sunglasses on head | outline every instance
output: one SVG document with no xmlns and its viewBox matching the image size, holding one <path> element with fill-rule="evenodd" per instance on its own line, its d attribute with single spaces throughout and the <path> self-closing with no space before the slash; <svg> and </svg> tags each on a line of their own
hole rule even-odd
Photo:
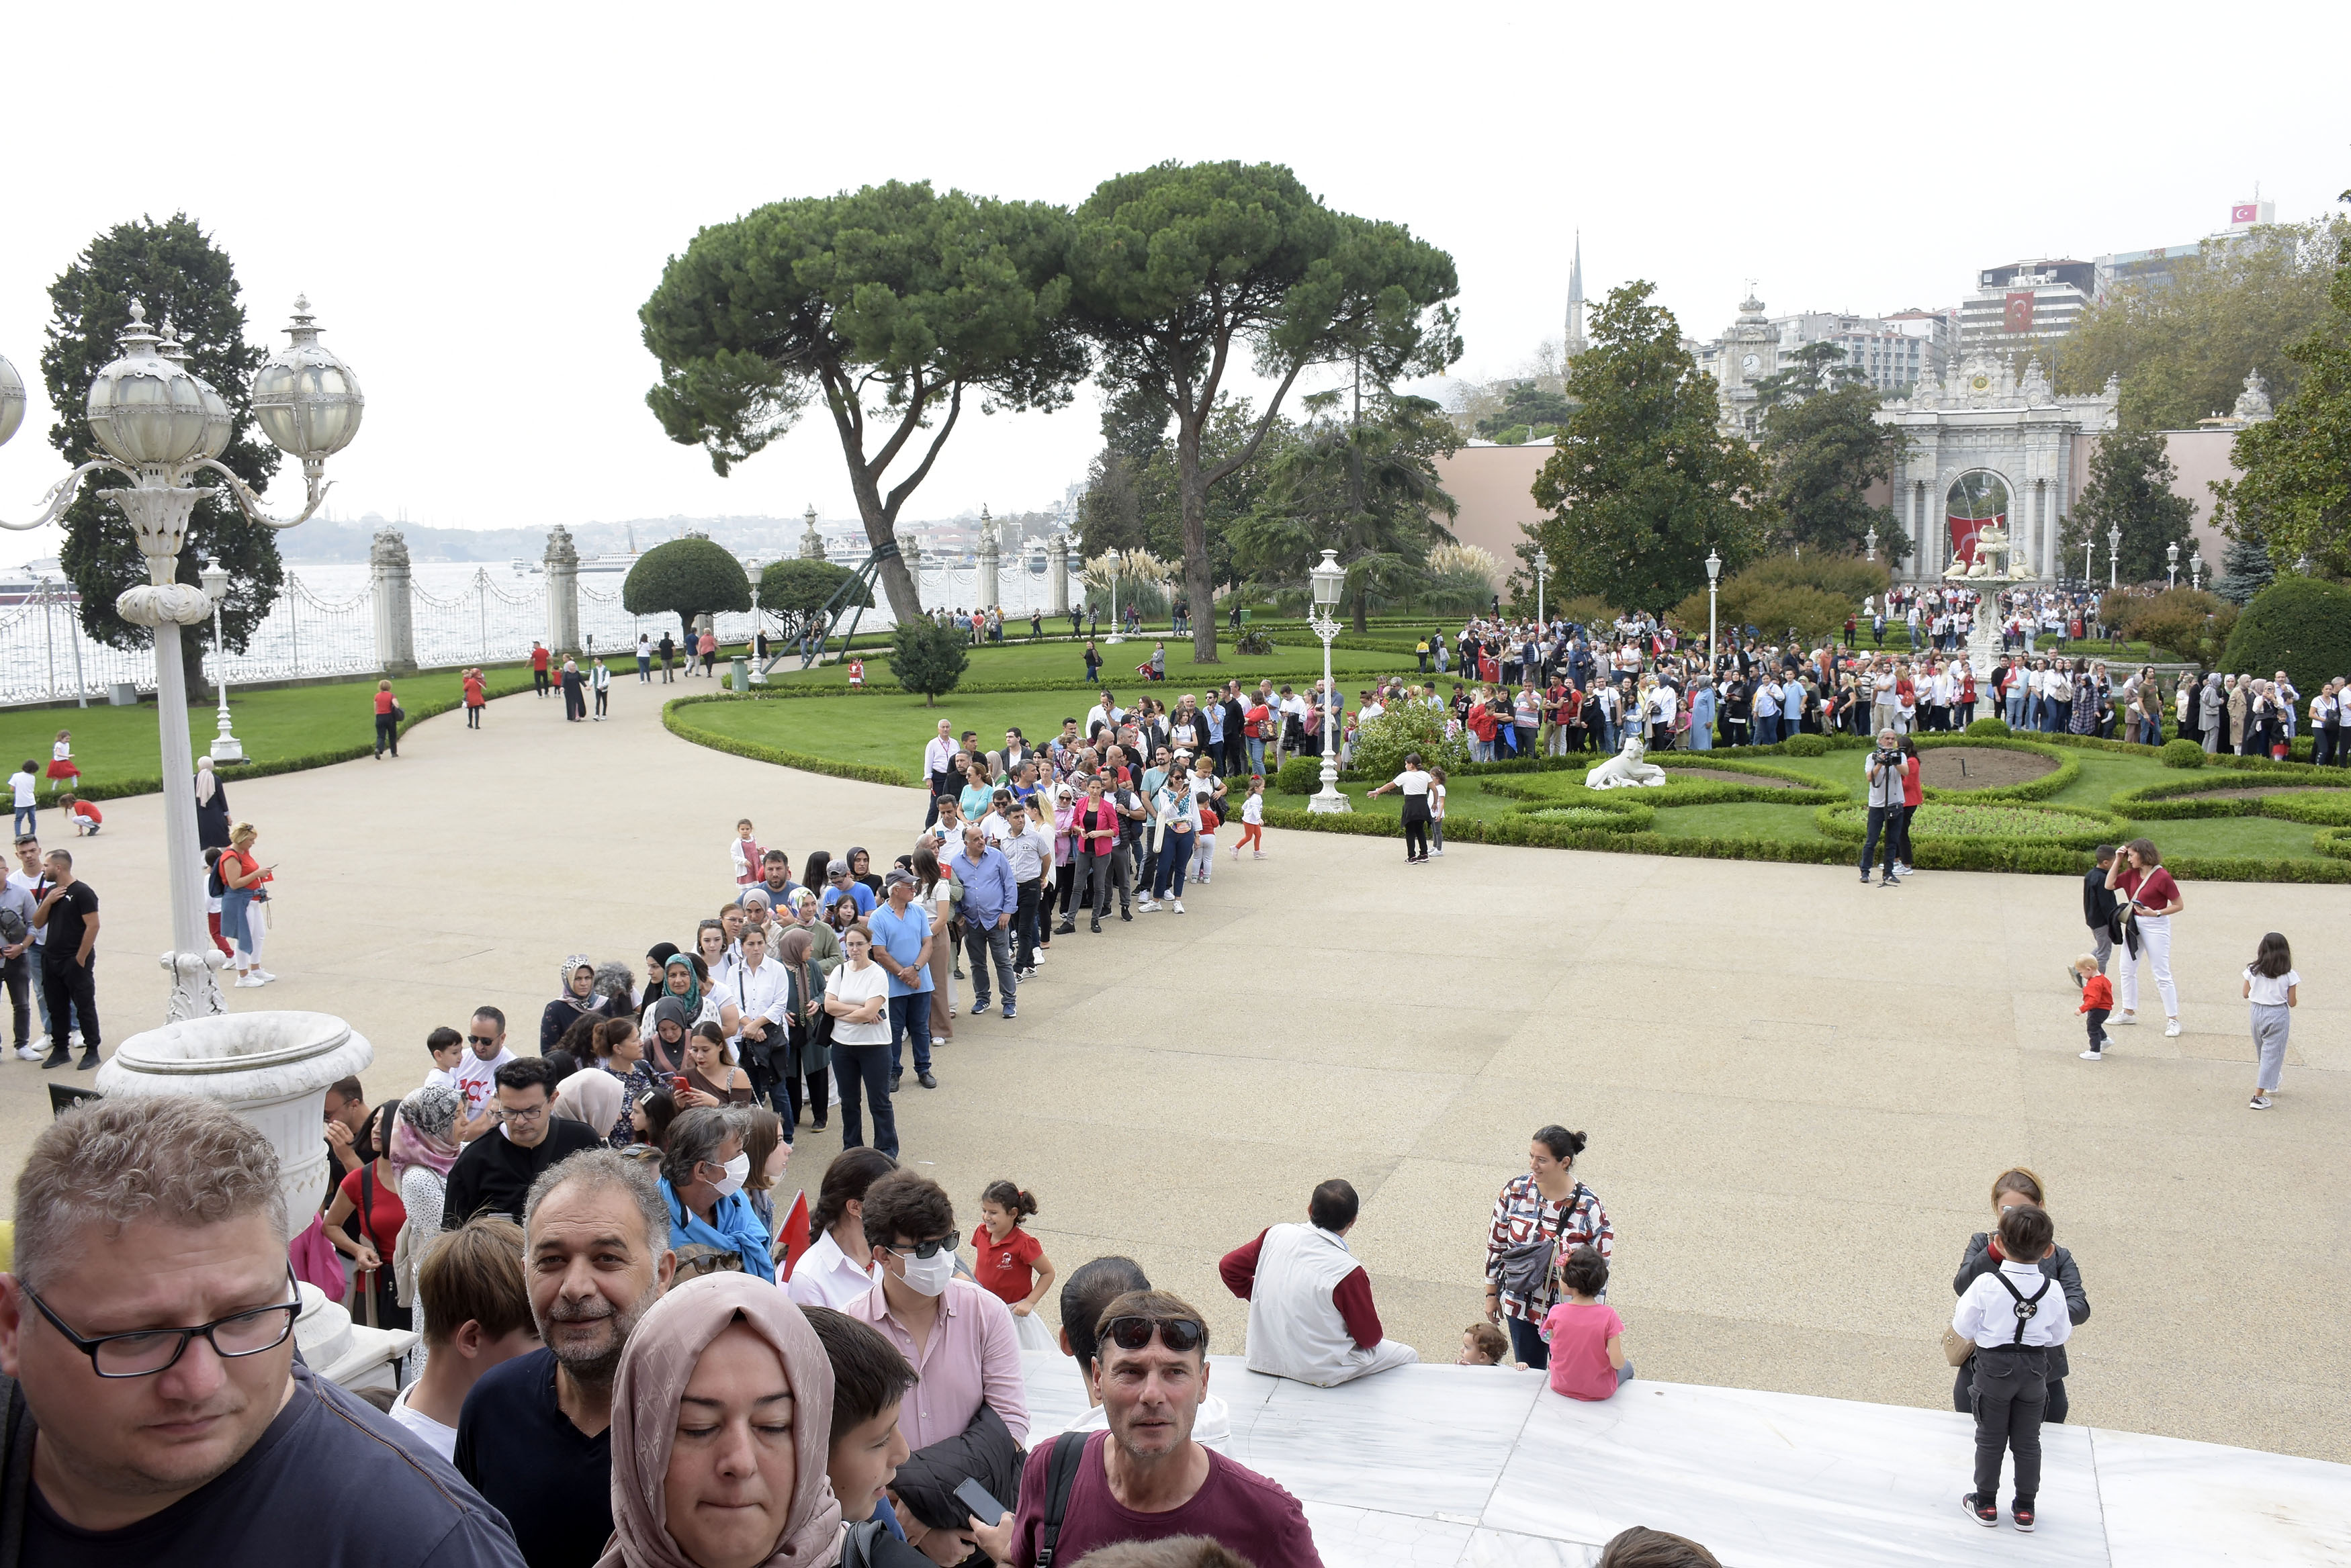
<svg viewBox="0 0 2351 1568">
<path fill-rule="evenodd" d="M 1101 1340 L 1129 1351 L 1141 1351 L 1150 1344 L 1155 1333 L 1161 1344 L 1169 1350 L 1183 1355 L 1201 1348 L 1207 1334 L 1205 1325 L 1195 1318 L 1163 1319 L 1141 1315 L 1115 1317 L 1102 1326 Z"/>
</svg>

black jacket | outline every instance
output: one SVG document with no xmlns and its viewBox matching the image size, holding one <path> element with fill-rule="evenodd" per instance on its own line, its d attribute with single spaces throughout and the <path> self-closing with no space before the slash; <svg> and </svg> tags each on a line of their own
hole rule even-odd
<svg viewBox="0 0 2351 1568">
<path fill-rule="evenodd" d="M 2056 1282 L 2065 1297 L 2070 1323 L 2077 1326 L 2087 1321 L 2092 1312 L 2071 1251 L 2061 1246 L 2054 1248 L 2039 1264 L 2043 1274 Z M 1999 1266 L 1989 1251 L 1990 1234 L 1980 1231 L 1972 1235 L 1954 1282 L 1955 1295 L 1963 1295 L 1976 1278 L 1995 1271 Z M 2049 1376 L 2061 1379 L 2069 1374 L 2065 1345 L 2061 1345 L 2051 1348 Z"/>
<path fill-rule="evenodd" d="M 998 1413 L 984 1402 L 962 1433 L 939 1440 L 912 1454 L 900 1467 L 890 1489 L 917 1519 L 931 1529 L 955 1530 L 966 1526 L 970 1512 L 954 1492 L 966 1479 L 975 1479 L 1008 1511 L 1017 1504 L 1025 1456 Z"/>
<path fill-rule="evenodd" d="M 2111 932 L 2118 907 L 2117 896 L 2105 886 L 2107 869 L 2095 867 L 2084 877 L 2084 909 L 2085 925 L 2091 929 Z"/>
<path fill-rule="evenodd" d="M 455 1231 L 479 1212 L 496 1213 L 520 1221 L 530 1185 L 543 1170 L 571 1154 L 605 1145 L 602 1135 L 582 1123 L 551 1116 L 549 1134 L 536 1146 L 527 1149 L 511 1143 L 497 1127 L 466 1146 L 449 1172 L 441 1229 Z"/>
</svg>

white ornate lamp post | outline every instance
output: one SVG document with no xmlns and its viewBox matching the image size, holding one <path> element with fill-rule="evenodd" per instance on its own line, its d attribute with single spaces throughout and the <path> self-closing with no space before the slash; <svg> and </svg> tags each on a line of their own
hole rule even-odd
<svg viewBox="0 0 2351 1568">
<path fill-rule="evenodd" d="M 2201 577 L 2204 568 L 2199 545 L 2195 546 L 2190 557 L 2191 585 L 2196 591 L 2201 591 Z"/>
<path fill-rule="evenodd" d="M 328 488 L 321 476 L 325 459 L 350 443 L 360 422 L 364 400 L 348 368 L 321 344 L 306 299 L 297 299 L 288 346 L 264 363 L 252 383 L 251 410 L 266 438 L 303 465 L 307 505 L 291 520 L 269 517 L 245 482 L 217 460 L 233 434 L 233 417 L 224 398 L 180 361 L 177 345 L 147 327 L 143 305 L 133 302 L 120 357 L 99 371 L 86 397 L 90 432 L 107 455 L 81 464 L 50 488 L 40 514 L 28 523 L 0 525 L 19 530 L 43 526 L 62 515 L 89 474 L 109 470 L 130 481 L 126 487 L 100 491 L 131 523 L 151 579 L 123 592 L 115 607 L 124 621 L 152 629 L 173 949 L 162 961 L 174 976 L 167 1020 L 175 1021 L 225 1012 L 214 970 L 224 961 L 206 931 L 180 627 L 200 625 L 216 610 L 208 589 L 177 581 L 178 560 L 193 508 L 219 491 L 190 483 L 208 469 L 251 520 L 279 529 L 296 526 L 318 511 Z M 14 431 L 5 400 L 0 400 L 0 436 Z"/>
<path fill-rule="evenodd" d="M 1865 559 L 1874 563 L 1878 541 L 1878 537 L 1873 524 L 1865 535 Z"/>
<path fill-rule="evenodd" d="M 2116 525 L 2109 528 L 2107 538 L 2109 545 L 2110 573 L 2110 588 L 2118 587 L 2118 565 L 2121 533 L 2120 526 Z"/>
<path fill-rule="evenodd" d="M 1107 645 L 1121 644 L 1124 639 L 1120 634 L 1116 591 L 1123 558 L 1120 550 L 1113 548 L 1104 552 L 1103 558 L 1109 580 L 1113 625 L 1113 632 L 1102 640 Z"/>
<path fill-rule="evenodd" d="M 745 559 L 743 564 L 751 589 L 753 624 L 751 636 L 748 685 L 763 685 L 768 683 L 765 667 L 767 661 L 760 657 L 758 641 L 763 627 L 760 612 L 759 597 L 764 565 L 755 556 Z"/>
<path fill-rule="evenodd" d="M 1335 613 L 1344 587 L 1345 571 L 1336 564 L 1336 550 L 1325 549 L 1321 563 L 1309 572 L 1314 611 L 1311 625 L 1322 642 L 1324 655 L 1322 789 L 1309 800 L 1310 810 L 1315 813 L 1345 813 L 1351 810 L 1351 802 L 1337 787 L 1338 737 L 1332 707 L 1332 644 L 1341 628 Z"/>
<path fill-rule="evenodd" d="M 2179 546 L 2176 541 L 2167 545 L 2168 571 L 2168 586 L 2175 589 L 2177 586 L 2177 575 L 2179 554 Z"/>
<path fill-rule="evenodd" d="M 218 701 L 217 716 L 217 735 L 208 750 L 214 763 L 241 763 L 246 759 L 241 743 L 233 733 L 230 710 L 226 695 L 225 657 L 221 608 L 229 587 L 229 575 L 215 557 L 209 559 L 199 576 L 204 592 L 211 604 L 214 635 L 214 676 Z"/>
<path fill-rule="evenodd" d="M 2084 583 L 2086 587 L 2091 586 L 2094 580 L 2092 576 L 2095 537 L 2095 534 L 2086 534 L 2085 543 L 2085 569 Z"/>
<path fill-rule="evenodd" d="M 1546 549 L 1538 544 L 1533 558 L 1538 596 L 1538 624 L 1548 624 L 1544 611 L 1544 592 L 1549 563 Z"/>
<path fill-rule="evenodd" d="M 1719 575 L 1722 564 L 1718 552 L 1712 546 L 1704 563 L 1708 579 L 1709 621 L 1708 646 L 1709 676 L 1718 667 L 1716 661 L 1717 610 Z"/>
</svg>

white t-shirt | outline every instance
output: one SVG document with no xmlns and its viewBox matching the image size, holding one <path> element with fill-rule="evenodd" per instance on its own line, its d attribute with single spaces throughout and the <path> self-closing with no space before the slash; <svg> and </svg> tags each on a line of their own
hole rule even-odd
<svg viewBox="0 0 2351 1568">
<path fill-rule="evenodd" d="M 443 1459 L 453 1461 L 456 1430 L 409 1407 L 409 1398 L 414 1385 L 399 1392 L 388 1414 L 391 1418 L 413 1433 Z"/>
<path fill-rule="evenodd" d="M 436 1066 L 429 1070 L 421 1086 L 426 1089 L 436 1085 L 446 1086 L 458 1093 L 462 1098 L 465 1092 L 455 1069 L 444 1069 Z"/>
<path fill-rule="evenodd" d="M 1432 784 L 1428 792 L 1430 798 L 1430 806 L 1432 817 L 1440 820 L 1444 817 L 1447 786 L 1442 784 Z"/>
<path fill-rule="evenodd" d="M 1407 770 L 1391 782 L 1407 797 L 1426 796 L 1429 792 L 1433 778 L 1427 772 L 1421 770 Z"/>
<path fill-rule="evenodd" d="M 869 962 L 862 972 L 847 961 L 827 980 L 827 998 L 839 998 L 847 1005 L 856 1005 L 872 998 L 888 999 L 888 975 L 879 964 Z M 886 1045 L 892 1037 L 886 1005 L 880 1019 L 872 1023 L 855 1023 L 836 1016 L 832 1038 L 836 1044 L 851 1045 Z"/>
<path fill-rule="evenodd" d="M 496 1057 L 487 1062 L 482 1061 L 469 1044 L 454 1075 L 454 1085 L 465 1098 L 465 1114 L 469 1116 L 475 1115 L 495 1097 L 495 1075 L 504 1065 L 517 1059 L 515 1052 L 502 1046 Z"/>
<path fill-rule="evenodd" d="M 14 794 L 14 805 L 18 809 L 33 807 L 37 805 L 37 776 L 30 771 L 21 771 L 9 776 L 8 784 Z"/>
<path fill-rule="evenodd" d="M 2283 976 L 2269 977 L 2259 974 L 2249 965 L 2243 973 L 2250 987 L 2249 1002 L 2253 1005 L 2286 1006 L 2288 991 L 2299 983 L 2298 971 L 2289 970 Z"/>
</svg>

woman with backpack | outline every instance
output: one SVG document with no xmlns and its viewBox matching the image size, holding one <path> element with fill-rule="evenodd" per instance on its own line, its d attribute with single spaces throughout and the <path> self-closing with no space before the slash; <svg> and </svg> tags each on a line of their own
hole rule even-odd
<svg viewBox="0 0 2351 1568">
<path fill-rule="evenodd" d="M 1548 1349 L 1539 1332 L 1545 1316 L 1563 1297 L 1560 1266 L 1577 1247 L 1590 1245 L 1604 1259 L 1613 1257 L 1613 1231 L 1602 1203 L 1573 1173 L 1575 1161 L 1586 1146 L 1585 1135 L 1552 1124 L 1537 1130 L 1530 1143 L 1528 1172 L 1506 1182 L 1495 1203 L 1487 1245 L 1485 1312 L 1489 1321 L 1506 1327 L 1520 1364 L 1538 1370 L 1548 1368 Z"/>
</svg>

